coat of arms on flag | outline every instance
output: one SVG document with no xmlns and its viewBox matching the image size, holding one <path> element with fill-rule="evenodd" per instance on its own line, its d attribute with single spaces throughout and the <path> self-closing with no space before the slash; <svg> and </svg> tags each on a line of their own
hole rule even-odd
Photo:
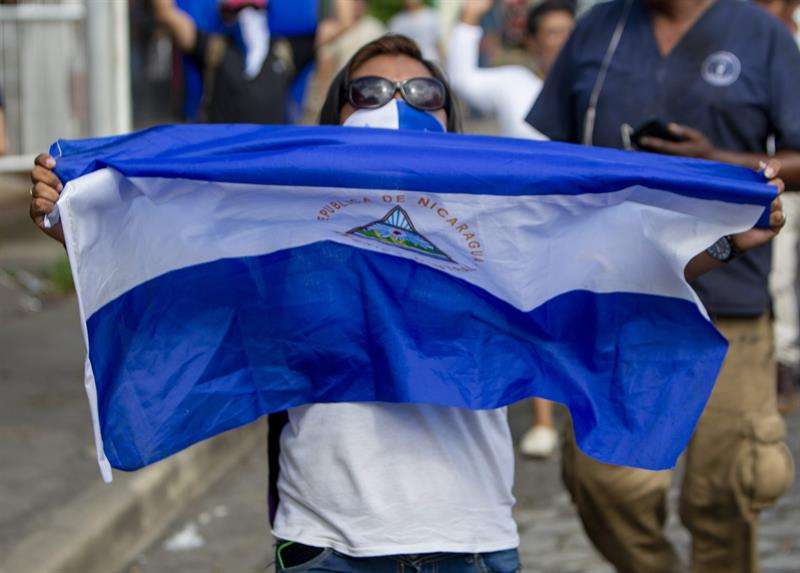
<svg viewBox="0 0 800 573">
<path fill-rule="evenodd" d="M 368 224 L 351 229 L 347 234 L 359 236 L 388 245 L 400 248 L 449 262 L 454 262 L 450 257 L 419 232 L 414 226 L 407 212 L 401 206 L 394 206 L 383 218 Z"/>
</svg>

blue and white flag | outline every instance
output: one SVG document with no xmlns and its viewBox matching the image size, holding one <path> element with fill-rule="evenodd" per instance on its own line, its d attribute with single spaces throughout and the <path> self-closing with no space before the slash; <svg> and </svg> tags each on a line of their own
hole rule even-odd
<svg viewBox="0 0 800 573">
<path fill-rule="evenodd" d="M 722 363 L 727 348 L 682 274 L 688 261 L 722 236 L 752 228 L 774 197 L 774 189 L 753 171 L 715 163 L 554 143 L 435 133 L 330 127 L 163 126 L 124 137 L 55 143 L 58 175 L 67 183 L 58 205 L 75 282 L 88 352 L 86 377 L 101 465 L 133 471 L 199 441 L 272 412 L 311 402 L 372 401 L 425 403 L 479 409 L 500 407 L 534 395 L 568 405 L 580 448 L 603 462 L 655 469 L 671 468 L 690 438 Z"/>
</svg>

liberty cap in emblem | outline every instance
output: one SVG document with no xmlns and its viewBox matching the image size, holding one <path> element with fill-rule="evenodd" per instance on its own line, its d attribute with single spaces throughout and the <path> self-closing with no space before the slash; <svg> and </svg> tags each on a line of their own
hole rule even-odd
<svg viewBox="0 0 800 573">
<path fill-rule="evenodd" d="M 702 65 L 701 72 L 703 79 L 708 83 L 715 86 L 722 87 L 728 86 L 732 84 L 739 78 L 741 71 L 741 63 L 739 59 L 735 54 L 725 51 L 720 51 L 712 54 L 706 58 Z"/>
</svg>

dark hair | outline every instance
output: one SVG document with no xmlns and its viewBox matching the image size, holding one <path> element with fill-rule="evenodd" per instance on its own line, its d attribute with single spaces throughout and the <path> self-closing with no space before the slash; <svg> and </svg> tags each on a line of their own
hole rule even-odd
<svg viewBox="0 0 800 573">
<path fill-rule="evenodd" d="M 333 80 L 330 86 L 320 112 L 319 125 L 340 125 L 341 110 L 347 102 L 346 89 L 351 74 L 370 59 L 382 55 L 405 55 L 422 63 L 430 72 L 432 76 L 440 81 L 445 85 L 447 96 L 444 108 L 447 114 L 447 132 L 460 132 L 462 123 L 460 109 L 444 74 L 434 63 L 424 59 L 420 49 L 414 41 L 404 35 L 388 34 L 364 45 L 358 50 Z"/>
<path fill-rule="evenodd" d="M 576 5 L 574 0 L 543 0 L 531 8 L 528 14 L 527 23 L 527 28 L 529 35 L 537 35 L 539 26 L 543 17 L 552 12 L 566 12 L 574 18 L 576 13 Z"/>
</svg>

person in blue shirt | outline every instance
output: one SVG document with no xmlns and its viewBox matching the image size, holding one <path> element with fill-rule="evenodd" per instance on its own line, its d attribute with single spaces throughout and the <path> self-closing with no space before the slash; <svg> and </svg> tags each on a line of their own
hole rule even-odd
<svg viewBox="0 0 800 573">
<path fill-rule="evenodd" d="M 785 26 L 749 2 L 734 0 L 615 0 L 595 6 L 579 22 L 552 69 L 527 121 L 552 140 L 656 152 L 728 162 L 756 169 L 768 159 L 768 141 L 773 141 L 787 187 L 800 184 L 800 53 Z M 692 283 L 717 326 L 730 342 L 728 357 L 687 452 L 680 504 L 681 519 L 692 534 L 692 571 L 733 573 L 758 571 L 756 536 L 759 511 L 773 504 L 792 482 L 793 464 L 783 440 L 786 428 L 776 409 L 775 381 L 767 279 L 772 259 L 769 244 L 735 258 L 736 248 L 724 237 L 709 252 L 729 263 Z M 563 459 L 565 480 L 588 534 L 601 553 L 621 572 L 667 572 L 680 568 L 676 553 L 664 534 L 666 495 L 673 472 L 649 472 L 600 464 L 581 454 L 568 436 Z M 635 130 L 656 119 L 644 135 Z"/>
<path fill-rule="evenodd" d="M 177 49 L 183 54 L 184 88 L 184 118 L 190 121 L 204 120 L 214 123 L 286 123 L 301 100 L 317 47 L 335 38 L 353 24 L 353 11 L 348 0 L 337 0 L 333 17 L 318 23 L 317 0 L 162 0 L 152 0 L 155 18 L 169 33 Z"/>
</svg>

